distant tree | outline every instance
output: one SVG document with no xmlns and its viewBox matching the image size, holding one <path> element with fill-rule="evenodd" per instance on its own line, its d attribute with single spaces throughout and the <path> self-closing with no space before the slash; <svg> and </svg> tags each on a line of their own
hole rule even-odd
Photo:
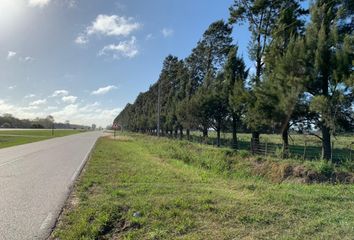
<svg viewBox="0 0 354 240">
<path fill-rule="evenodd" d="M 237 24 L 247 23 L 252 36 L 249 45 L 249 56 L 255 63 L 255 74 L 251 78 L 251 82 L 252 88 L 249 92 L 248 99 L 247 124 L 252 130 L 252 140 L 256 149 L 258 147 L 260 135 L 260 131 L 265 127 L 261 118 L 262 118 L 259 114 L 263 110 L 258 108 L 262 106 L 262 99 L 258 99 L 254 90 L 259 87 L 263 76 L 265 66 L 264 59 L 267 49 L 272 39 L 272 33 L 276 27 L 278 20 L 281 16 L 282 9 L 292 3 L 300 2 L 295 0 L 253 0 L 249 1 L 243 0 L 234 0 L 234 4 L 230 8 L 230 15 L 229 22 L 233 24 Z"/>
<path fill-rule="evenodd" d="M 240 123 L 241 118 L 244 113 L 245 109 L 245 101 L 247 100 L 245 97 L 245 82 L 248 76 L 248 71 L 242 58 L 237 56 L 237 47 L 232 47 L 229 52 L 227 61 L 224 67 L 224 81 L 222 86 L 223 90 L 224 98 L 227 99 L 227 104 L 231 119 L 232 123 L 232 147 L 236 150 L 238 145 L 237 140 L 237 128 Z"/>
<path fill-rule="evenodd" d="M 260 100 L 263 118 L 261 118 L 264 122 L 265 125 L 273 125 L 279 128 L 282 136 L 283 144 L 283 156 L 287 157 L 289 153 L 289 142 L 288 138 L 291 122 L 295 123 L 299 120 L 308 116 L 308 112 L 304 111 L 309 109 L 306 107 L 307 103 L 304 95 L 306 79 L 305 74 L 306 70 L 305 61 L 305 48 L 304 41 L 300 38 L 293 37 L 282 54 L 277 56 L 275 60 L 271 59 L 274 64 L 271 71 L 267 72 L 267 78 L 256 93 L 257 96 Z"/>
<path fill-rule="evenodd" d="M 11 128 L 12 127 L 10 123 L 6 122 L 2 124 L 1 127 L 2 128 Z"/>
<path fill-rule="evenodd" d="M 299 119 L 301 115 L 306 116 L 307 112 L 303 112 L 304 108 L 297 105 L 305 103 L 303 96 L 305 79 L 305 65 L 304 60 L 305 50 L 304 41 L 301 39 L 304 31 L 304 19 L 302 18 L 308 11 L 303 9 L 300 5 L 300 1 L 284 1 L 279 11 L 279 15 L 273 28 L 271 34 L 272 40 L 266 51 L 264 59 L 265 66 L 264 77 L 264 82 L 257 91 L 260 103 L 262 116 L 260 119 L 263 120 L 265 125 L 272 125 L 279 128 L 282 136 L 284 157 L 288 156 L 288 133 L 290 128 L 291 122 L 295 123 Z"/>
<path fill-rule="evenodd" d="M 205 139 L 208 135 L 208 130 L 211 124 L 216 128 L 217 128 L 212 119 L 209 119 L 210 114 L 214 111 L 208 107 L 209 96 L 215 101 L 215 92 L 220 89 L 211 90 L 215 86 L 214 82 L 217 78 L 218 73 L 222 71 L 232 44 L 232 39 L 231 34 L 233 28 L 222 20 L 220 20 L 211 24 L 204 33 L 201 40 L 198 42 L 197 47 L 193 49 L 192 54 L 188 57 L 186 61 L 189 72 L 189 81 L 187 85 L 187 94 L 190 96 L 194 94 L 193 101 L 190 101 L 193 117 L 199 121 L 197 124 L 202 131 Z"/>
</svg>

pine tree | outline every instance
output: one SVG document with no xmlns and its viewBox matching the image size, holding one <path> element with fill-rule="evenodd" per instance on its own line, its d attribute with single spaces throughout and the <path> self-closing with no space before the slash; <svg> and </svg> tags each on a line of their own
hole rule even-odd
<svg viewBox="0 0 354 240">
<path fill-rule="evenodd" d="M 283 142 L 283 156 L 287 158 L 289 149 L 288 142 L 288 132 L 291 124 L 296 122 L 292 120 L 298 119 L 299 115 L 305 114 L 302 110 L 303 108 L 296 105 L 305 103 L 299 98 L 303 96 L 304 74 L 304 55 L 305 53 L 303 41 L 301 39 L 304 29 L 304 21 L 302 17 L 307 14 L 307 10 L 302 9 L 298 1 L 284 1 L 279 13 L 276 23 L 271 33 L 272 40 L 266 52 L 265 59 L 265 73 L 263 89 L 259 89 L 260 96 L 260 100 L 263 104 L 262 112 L 267 113 L 262 118 L 266 125 L 273 125 L 280 129 Z"/>
<path fill-rule="evenodd" d="M 264 63 L 263 59 L 267 48 L 271 39 L 271 33 L 274 28 L 277 19 L 279 15 L 279 11 L 284 1 L 276 0 L 234 0 L 234 4 L 230 8 L 230 15 L 229 22 L 232 24 L 237 24 L 248 23 L 249 29 L 251 33 L 251 39 L 249 45 L 249 56 L 255 63 L 255 74 L 251 78 L 253 84 L 253 88 L 257 88 L 261 81 L 264 70 Z M 257 113 L 261 112 L 257 108 L 259 105 L 253 90 L 251 90 L 248 97 L 249 101 L 248 108 L 248 125 L 252 130 L 252 141 L 256 149 L 258 148 L 260 135 L 260 131 L 262 127 L 259 120 L 260 117 Z"/>
<path fill-rule="evenodd" d="M 349 80 L 353 70 L 353 10 L 353 4 L 348 1 L 330 0 L 332 1 L 316 0 L 311 7 L 311 20 L 307 28 L 306 34 L 307 60 L 307 74 L 309 78 L 307 86 L 307 92 L 312 95 L 311 102 L 311 110 L 317 113 L 317 126 L 322 132 L 322 157 L 325 159 L 331 159 L 331 134 L 335 134 L 335 123 L 338 116 L 349 110 L 342 104 L 349 98 L 353 91 L 353 85 L 350 85 L 353 80 Z"/>
<path fill-rule="evenodd" d="M 242 58 L 237 57 L 237 47 L 232 47 L 228 55 L 228 58 L 224 68 L 224 74 L 223 93 L 228 103 L 228 110 L 229 110 L 232 123 L 232 147 L 236 150 L 238 145 L 237 140 L 237 127 L 240 123 L 241 116 L 244 114 L 245 108 L 245 86 L 245 82 L 248 76 L 248 71 Z"/>
</svg>

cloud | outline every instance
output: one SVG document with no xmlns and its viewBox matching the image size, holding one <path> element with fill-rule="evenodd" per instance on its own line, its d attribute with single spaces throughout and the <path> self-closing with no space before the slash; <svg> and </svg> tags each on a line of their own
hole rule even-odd
<svg viewBox="0 0 354 240">
<path fill-rule="evenodd" d="M 66 96 L 70 93 L 66 90 L 56 90 L 56 92 L 55 90 L 51 96 L 54 97 L 61 97 Z"/>
<path fill-rule="evenodd" d="M 94 34 L 98 35 L 111 36 L 118 36 L 127 37 L 134 31 L 140 28 L 141 24 L 137 22 L 132 18 L 122 16 L 114 15 L 109 16 L 109 15 L 100 14 L 96 18 L 91 25 L 87 27 L 85 31 L 81 33 L 76 37 L 75 42 L 80 45 L 87 44 L 89 41 L 89 36 Z"/>
<path fill-rule="evenodd" d="M 110 36 L 128 36 L 135 30 L 139 29 L 141 25 L 139 23 L 132 21 L 135 19 L 131 18 L 127 18 L 123 16 L 111 15 L 112 16 L 104 15 L 98 15 L 94 22 L 92 22 L 92 25 L 88 27 L 86 31 L 88 35 L 96 34 L 100 34 Z"/>
<path fill-rule="evenodd" d="M 29 6 L 34 7 L 38 7 L 42 8 L 49 4 L 52 1 L 50 0 L 29 0 Z"/>
<path fill-rule="evenodd" d="M 92 104 L 70 104 L 66 106 L 58 111 L 50 113 L 55 117 L 56 121 L 64 122 L 66 120 L 70 120 L 70 122 L 74 122 L 89 125 L 95 123 L 104 127 L 112 123 L 113 119 L 118 115 L 121 109 L 117 108 L 111 109 L 105 109 L 101 108 L 99 103 L 96 102 Z"/>
<path fill-rule="evenodd" d="M 75 103 L 78 97 L 74 96 L 63 96 L 62 99 L 63 102 L 68 103 Z"/>
<path fill-rule="evenodd" d="M 87 36 L 86 36 L 82 34 L 81 34 L 75 39 L 75 43 L 83 45 L 84 44 L 88 43 L 89 40 L 88 40 Z"/>
<path fill-rule="evenodd" d="M 75 0 L 66 0 L 66 3 L 69 8 L 73 8 L 77 6 L 77 1 Z"/>
<path fill-rule="evenodd" d="M 37 95 L 33 94 L 29 94 L 24 97 L 25 99 L 32 98 L 33 98 Z"/>
<path fill-rule="evenodd" d="M 8 89 L 11 90 L 15 89 L 17 86 L 15 85 L 11 85 L 13 86 L 9 86 Z"/>
<path fill-rule="evenodd" d="M 111 91 L 115 89 L 117 89 L 117 87 L 113 85 L 108 85 L 110 86 L 102 87 L 92 92 L 91 95 L 102 95 L 106 94 Z"/>
<path fill-rule="evenodd" d="M 127 9 L 126 5 L 123 4 L 119 2 L 116 2 L 115 5 L 116 8 L 121 11 L 125 11 Z"/>
<path fill-rule="evenodd" d="M 113 119 L 118 115 L 121 110 L 120 108 L 102 108 L 98 102 L 93 103 L 89 104 L 80 103 L 74 104 L 69 104 L 63 107 L 56 106 L 40 107 L 36 105 L 32 106 L 24 106 L 14 105 L 0 99 L 0 115 L 2 114 L 9 113 L 16 117 L 23 119 L 34 119 L 38 117 L 43 118 L 49 115 L 51 115 L 55 118 L 56 122 L 64 122 L 69 119 L 71 123 L 84 124 L 89 126 L 94 123 L 100 126 L 104 127 L 112 123 Z"/>
<path fill-rule="evenodd" d="M 9 60 L 13 58 L 17 55 L 17 53 L 13 51 L 8 51 L 7 59 Z"/>
<path fill-rule="evenodd" d="M 153 34 L 149 33 L 151 34 L 147 34 L 145 38 L 146 41 L 152 40 L 154 38 Z"/>
<path fill-rule="evenodd" d="M 111 44 L 106 46 L 99 52 L 99 56 L 112 54 L 113 58 L 118 59 L 120 59 L 120 57 L 124 57 L 131 58 L 135 57 L 139 52 L 136 43 L 136 39 L 134 36 L 128 41 L 122 41 L 117 44 Z"/>
<path fill-rule="evenodd" d="M 20 57 L 20 61 L 23 62 L 30 62 L 34 61 L 34 58 L 30 56 L 26 56 L 28 57 Z"/>
<path fill-rule="evenodd" d="M 47 103 L 47 100 L 45 99 L 41 99 L 34 101 L 30 103 L 29 102 L 29 106 L 34 106 L 43 105 Z"/>
<path fill-rule="evenodd" d="M 163 28 L 161 32 L 162 32 L 162 33 L 165 38 L 170 37 L 174 34 L 174 30 L 169 28 Z"/>
</svg>

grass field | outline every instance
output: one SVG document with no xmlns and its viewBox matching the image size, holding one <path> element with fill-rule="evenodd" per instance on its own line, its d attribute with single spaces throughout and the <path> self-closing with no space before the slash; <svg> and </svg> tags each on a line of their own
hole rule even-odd
<svg viewBox="0 0 354 240">
<path fill-rule="evenodd" d="M 82 131 L 78 130 L 55 130 L 53 136 L 51 130 L 3 130 L 5 131 L 0 131 L 0 148 L 4 148 L 23 144 L 35 142 L 44 140 L 52 138 L 65 136 L 78 133 Z"/>
<path fill-rule="evenodd" d="M 288 182 L 274 183 L 263 177 L 253 175 L 249 167 L 249 159 L 241 154 L 236 156 L 229 149 L 218 149 L 211 146 L 134 134 L 119 137 L 115 140 L 104 138 L 100 139 L 94 152 L 83 173 L 80 177 L 52 236 L 53 239 L 220 239 L 354 239 L 354 185 L 310 184 L 303 184 Z"/>
</svg>

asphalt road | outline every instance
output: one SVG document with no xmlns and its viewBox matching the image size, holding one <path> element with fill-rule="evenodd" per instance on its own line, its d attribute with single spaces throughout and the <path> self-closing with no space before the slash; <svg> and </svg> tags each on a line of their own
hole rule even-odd
<svg viewBox="0 0 354 240">
<path fill-rule="evenodd" d="M 89 132 L 62 137 L 3 149 L 0 149 L 0 240 L 22 240 L 45 239 L 50 233 L 70 191 L 72 185 L 84 164 L 92 148 L 96 141 L 102 134 L 101 132 Z"/>
</svg>

